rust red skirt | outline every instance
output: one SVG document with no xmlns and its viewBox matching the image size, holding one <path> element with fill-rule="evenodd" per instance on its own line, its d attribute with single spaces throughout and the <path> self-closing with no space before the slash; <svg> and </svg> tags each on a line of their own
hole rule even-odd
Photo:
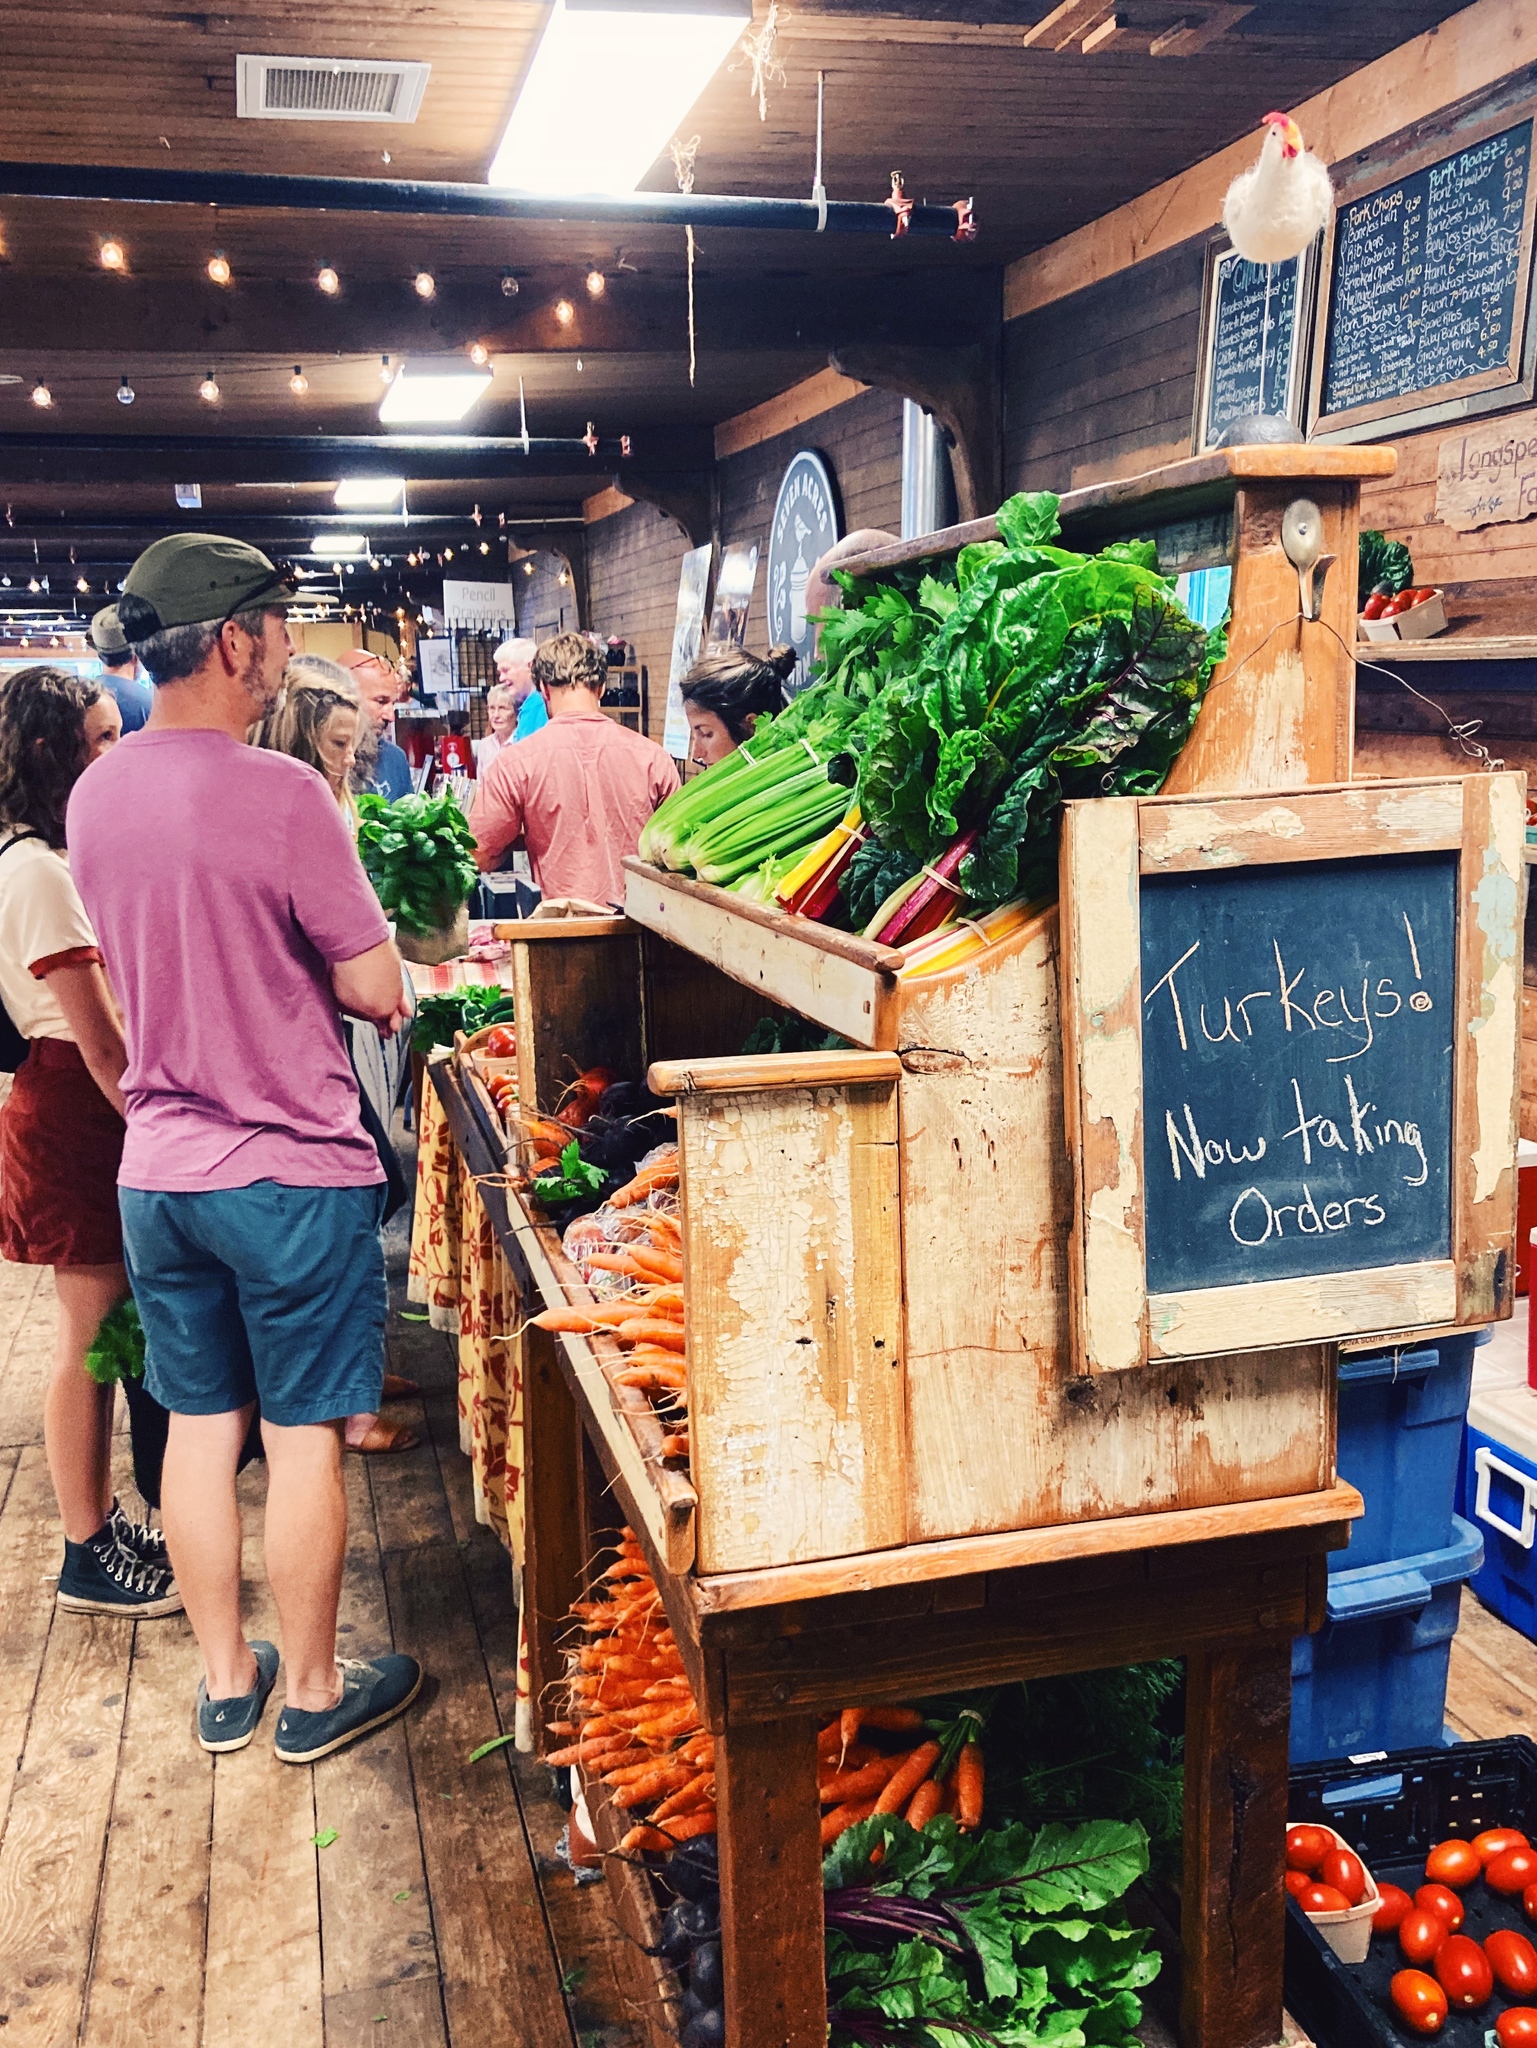
<svg viewBox="0 0 1537 2048">
<path fill-rule="evenodd" d="M 75 1043 L 61 1040 L 33 1039 L 0 1116 L 0 1256 L 11 1262 L 66 1267 L 108 1265 L 123 1257 L 117 1182 L 126 1126 L 94 1082 Z"/>
</svg>

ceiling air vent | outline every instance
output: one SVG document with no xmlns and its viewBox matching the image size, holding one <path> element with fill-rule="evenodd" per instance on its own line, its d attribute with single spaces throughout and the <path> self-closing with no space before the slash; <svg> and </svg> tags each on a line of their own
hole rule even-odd
<svg viewBox="0 0 1537 2048">
<path fill-rule="evenodd" d="M 240 118 L 258 119 L 411 123 L 416 120 L 430 71 L 427 63 L 311 57 L 292 57 L 240 54 L 236 60 L 237 113 Z"/>
</svg>

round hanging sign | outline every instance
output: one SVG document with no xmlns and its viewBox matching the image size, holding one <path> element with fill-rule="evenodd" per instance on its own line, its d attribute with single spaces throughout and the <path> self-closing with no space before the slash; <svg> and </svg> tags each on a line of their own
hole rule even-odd
<svg viewBox="0 0 1537 2048">
<path fill-rule="evenodd" d="M 805 598 L 807 581 L 813 564 L 839 537 L 838 507 L 833 481 L 821 456 L 807 450 L 794 455 L 782 480 L 773 517 L 767 562 L 767 611 L 770 643 L 793 645 L 798 656 L 797 667 L 786 689 L 792 695 L 806 686 L 816 630 L 807 620 Z"/>
</svg>

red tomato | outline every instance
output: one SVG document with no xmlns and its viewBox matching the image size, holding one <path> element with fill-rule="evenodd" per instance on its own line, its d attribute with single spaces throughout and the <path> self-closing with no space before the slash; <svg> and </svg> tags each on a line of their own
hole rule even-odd
<svg viewBox="0 0 1537 2048">
<path fill-rule="evenodd" d="M 1445 1884 L 1460 1891 L 1479 1876 L 1482 1867 L 1479 1858 L 1469 1842 L 1454 1837 L 1436 1845 L 1426 1859 L 1425 1874 L 1428 1880 Z M 1533 1877 L 1537 1877 L 1537 1867 L 1533 1867 Z"/>
<path fill-rule="evenodd" d="M 1288 1893 L 1296 1898 L 1305 1890 L 1309 1888 L 1313 1881 L 1307 1872 L 1289 1868 L 1285 1873 L 1285 1883 Z"/>
<path fill-rule="evenodd" d="M 1286 1860 L 1288 1867 L 1309 1872 L 1316 1872 L 1325 1857 L 1335 1846 L 1333 1836 L 1321 1826 L 1299 1825 L 1288 1828 L 1286 1838 Z"/>
<path fill-rule="evenodd" d="M 1320 1883 L 1311 1883 L 1298 1896 L 1300 1906 L 1304 1912 L 1311 1915 L 1348 1910 L 1351 1903 L 1345 1896 L 1332 1886 Z"/>
<path fill-rule="evenodd" d="M 1431 1961 L 1442 1944 L 1448 1937 L 1445 1925 L 1435 1913 L 1417 1907 L 1404 1917 L 1398 1929 L 1399 1945 L 1407 1961 L 1416 1965 Z"/>
<path fill-rule="evenodd" d="M 1530 1996 L 1537 1992 L 1537 1950 L 1528 1938 L 1516 1930 L 1500 1928 L 1485 1937 L 1484 1950 L 1499 1986 L 1512 1996 Z"/>
<path fill-rule="evenodd" d="M 1530 1921 L 1537 1922 L 1537 1882 L 1529 1885 L 1523 1890 L 1521 1902 L 1523 1912 Z"/>
<path fill-rule="evenodd" d="M 1429 601 L 1436 595 L 1435 587 L 1423 587 L 1417 589 L 1413 592 L 1412 603 L 1416 606 Z"/>
<path fill-rule="evenodd" d="M 1446 1993 L 1450 2008 L 1459 2011 L 1473 2011 L 1485 2004 L 1493 1993 L 1494 1977 L 1490 1962 L 1480 1944 L 1464 1934 L 1449 1935 L 1436 1953 L 1434 1960 L 1435 1976 Z"/>
<path fill-rule="evenodd" d="M 1511 1828 L 1497 1828 L 1484 1831 L 1473 1838 L 1472 1845 L 1484 1865 L 1510 1848 L 1526 1848 L 1530 1846 L 1527 1836 L 1519 1830 Z"/>
<path fill-rule="evenodd" d="M 499 1025 L 492 1027 L 484 1044 L 484 1050 L 491 1058 L 515 1058 L 517 1049 L 515 1032 L 509 1026 Z"/>
<path fill-rule="evenodd" d="M 1537 1882 L 1537 1853 L 1528 1848 L 1511 1848 L 1492 1859 L 1484 1871 L 1485 1882 L 1493 1890 L 1505 1895 L 1521 1893 Z"/>
<path fill-rule="evenodd" d="M 1497 2017 L 1494 2029 L 1499 2048 L 1537 2048 L 1537 2008 L 1525 2006 L 1508 2008 Z"/>
<path fill-rule="evenodd" d="M 1383 1883 L 1379 1888 L 1380 1902 L 1373 1916 L 1372 1925 L 1373 1933 L 1384 1934 L 1395 1932 L 1404 1919 L 1414 1908 L 1415 1902 L 1405 1890 L 1391 1883 Z"/>
<path fill-rule="evenodd" d="M 1389 599 L 1380 616 L 1389 617 L 1397 616 L 1409 608 L 1411 600 L 1409 592 L 1401 592 Z"/>
<path fill-rule="evenodd" d="M 1365 1897 L 1367 1881 L 1365 1869 L 1360 1859 L 1349 1849 L 1336 1848 L 1325 1856 L 1319 1870 L 1321 1884 L 1332 1887 L 1342 1893 L 1351 1905 L 1358 1904 Z"/>
<path fill-rule="evenodd" d="M 1387 599 L 1380 594 L 1374 593 L 1367 599 L 1363 609 L 1363 616 L 1368 619 L 1375 619 L 1381 616 Z"/>
<path fill-rule="evenodd" d="M 1415 1968 L 1396 1973 L 1390 1983 L 1390 1997 L 1398 2015 L 1416 2034 L 1429 2035 L 1439 2032 L 1448 2014 L 1448 1997 L 1435 1979 Z"/>
<path fill-rule="evenodd" d="M 1449 1887 L 1439 1884 L 1426 1884 L 1417 1889 L 1414 1900 L 1415 1905 L 1434 1914 L 1441 1919 L 1448 1933 L 1455 1933 L 1462 1927 L 1465 1915 L 1461 1899 Z"/>
</svg>

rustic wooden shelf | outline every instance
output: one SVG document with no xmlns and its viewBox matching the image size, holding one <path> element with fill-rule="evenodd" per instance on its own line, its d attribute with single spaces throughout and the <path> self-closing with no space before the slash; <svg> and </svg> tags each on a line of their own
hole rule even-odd
<svg viewBox="0 0 1537 2048">
<path fill-rule="evenodd" d="M 1460 634 L 1443 634 L 1426 641 L 1358 641 L 1356 649 L 1357 660 L 1395 666 L 1477 661 L 1490 662 L 1537 659 L 1537 635 L 1510 635 L 1484 638 Z"/>
</svg>

